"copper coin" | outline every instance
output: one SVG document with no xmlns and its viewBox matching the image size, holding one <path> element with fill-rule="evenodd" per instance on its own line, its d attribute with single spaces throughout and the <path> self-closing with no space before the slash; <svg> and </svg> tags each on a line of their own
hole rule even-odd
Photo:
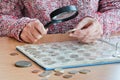
<svg viewBox="0 0 120 80">
<path fill-rule="evenodd" d="M 87 74 L 88 72 L 92 72 L 88 69 L 83 69 L 78 72 L 82 74 Z"/>
<path fill-rule="evenodd" d="M 33 70 L 32 73 L 39 73 L 41 71 L 39 70 Z"/>
<path fill-rule="evenodd" d="M 18 54 L 14 52 L 15 53 L 10 53 L 11 56 L 15 56 L 18 55 Z"/>
<path fill-rule="evenodd" d="M 64 75 L 63 78 L 67 78 L 67 79 L 72 77 L 72 75 Z"/>
<path fill-rule="evenodd" d="M 53 75 L 60 76 L 64 73 L 58 72 L 57 72 Z"/>
</svg>

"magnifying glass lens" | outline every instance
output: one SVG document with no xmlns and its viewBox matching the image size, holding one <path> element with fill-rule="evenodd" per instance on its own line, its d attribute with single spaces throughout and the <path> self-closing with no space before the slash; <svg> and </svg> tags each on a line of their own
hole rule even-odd
<svg viewBox="0 0 120 80">
<path fill-rule="evenodd" d="M 70 17 L 76 13 L 75 11 L 71 11 L 67 12 L 64 12 L 57 15 L 58 16 L 53 17 L 53 20 L 60 20 L 65 19 L 69 17 Z"/>
<path fill-rule="evenodd" d="M 78 10 L 76 6 L 72 5 L 68 6 L 65 6 L 61 8 L 57 9 L 50 14 L 51 21 L 49 22 L 45 25 L 43 26 L 46 28 L 48 28 L 50 25 L 62 22 L 67 21 L 74 18 L 78 15 Z"/>
</svg>

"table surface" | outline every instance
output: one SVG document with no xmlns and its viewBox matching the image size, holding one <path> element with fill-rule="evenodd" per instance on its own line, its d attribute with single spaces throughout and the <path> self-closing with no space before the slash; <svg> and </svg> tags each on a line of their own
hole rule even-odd
<svg viewBox="0 0 120 80">
<path fill-rule="evenodd" d="M 0 80 L 40 80 L 43 78 L 38 75 L 44 71 L 44 70 L 25 56 L 16 50 L 16 46 L 20 45 L 24 45 L 26 43 L 22 43 L 15 40 L 11 38 L 5 37 L 1 37 L 0 40 L 0 44 L 1 42 L 0 47 Z M 69 79 L 64 79 L 63 76 L 55 76 L 54 73 L 54 71 L 48 79 L 49 80 L 120 80 L 120 64 L 118 63 L 116 64 L 112 64 L 104 65 L 94 66 L 84 67 L 68 69 L 65 69 L 65 73 L 63 74 L 68 74 L 67 72 L 71 70 L 78 70 L 85 69 L 89 69 L 92 71 L 87 74 L 77 74 L 73 75 L 73 77 Z M 14 66 L 15 62 L 19 61 L 20 60 L 26 60 L 32 62 L 32 66 L 31 67 L 23 68 L 19 68 Z M 40 72 L 38 73 L 32 73 L 33 70 L 40 70 Z M 15 56 L 11 56 L 10 53 L 17 53 L 19 54 Z"/>
</svg>

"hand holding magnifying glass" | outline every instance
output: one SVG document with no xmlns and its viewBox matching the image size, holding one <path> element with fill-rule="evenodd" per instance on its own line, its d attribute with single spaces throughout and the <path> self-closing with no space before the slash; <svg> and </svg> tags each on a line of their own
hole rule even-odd
<svg viewBox="0 0 120 80">
<path fill-rule="evenodd" d="M 78 15 L 78 11 L 76 7 L 77 6 L 71 5 L 70 6 L 66 6 L 58 9 L 54 11 L 50 14 L 51 21 L 49 22 L 45 25 L 44 25 L 38 20 L 30 21 L 32 22 L 28 23 L 22 31 L 20 35 L 20 37 L 24 42 L 33 43 L 40 39 L 41 38 L 43 34 L 47 34 L 47 30 L 45 28 L 51 27 L 50 26 L 50 25 L 62 22 L 67 21 L 74 18 Z M 30 20 L 32 20 L 31 18 Z"/>
</svg>

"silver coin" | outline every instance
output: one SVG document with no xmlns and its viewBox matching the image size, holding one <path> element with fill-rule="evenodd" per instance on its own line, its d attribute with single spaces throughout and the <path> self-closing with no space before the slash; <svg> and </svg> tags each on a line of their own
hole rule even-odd
<svg viewBox="0 0 120 80">
<path fill-rule="evenodd" d="M 70 58 L 77 58 L 80 57 L 76 54 L 72 54 L 71 53 Z"/>
<path fill-rule="evenodd" d="M 55 72 L 55 74 L 53 75 L 60 76 L 64 73 L 60 72 Z"/>
<path fill-rule="evenodd" d="M 111 56 L 120 58 L 120 54 L 114 54 Z"/>
<path fill-rule="evenodd" d="M 83 74 L 87 74 L 88 72 L 92 72 L 88 69 L 81 69 L 83 70 L 79 70 L 79 73 Z"/>
<path fill-rule="evenodd" d="M 60 56 L 56 58 L 59 60 L 62 60 L 66 58 L 64 56 Z"/>
<path fill-rule="evenodd" d="M 95 60 L 97 57 L 98 56 L 94 57 L 96 56 L 91 56 L 87 58 L 90 60 Z"/>
<path fill-rule="evenodd" d="M 70 74 L 76 74 L 80 71 L 73 70 L 68 72 Z"/>
<path fill-rule="evenodd" d="M 18 67 L 28 67 L 32 66 L 32 63 L 29 61 L 19 61 L 15 63 L 15 66 Z"/>
<path fill-rule="evenodd" d="M 52 65 L 56 63 L 56 61 L 48 61 L 44 64 L 51 65 Z"/>
<path fill-rule="evenodd" d="M 84 59 L 84 57 L 80 57 L 75 59 L 77 61 L 83 61 Z"/>
<path fill-rule="evenodd" d="M 45 77 L 49 76 L 52 72 L 53 71 L 45 71 L 42 73 L 38 75 L 41 77 Z"/>
<path fill-rule="evenodd" d="M 56 56 L 60 54 L 55 52 L 53 53 L 48 54 L 51 56 Z"/>
<path fill-rule="evenodd" d="M 72 75 L 65 75 L 62 77 L 67 79 L 72 77 Z"/>
<path fill-rule="evenodd" d="M 78 50 L 78 48 L 76 47 L 72 47 L 71 50 Z"/>
<path fill-rule="evenodd" d="M 41 79 L 39 80 L 49 80 L 45 78 Z"/>
<path fill-rule="evenodd" d="M 83 55 L 86 56 L 90 56 L 92 54 L 88 53 L 84 53 Z"/>
<path fill-rule="evenodd" d="M 64 69 L 60 68 L 55 68 L 54 71 L 57 72 L 64 73 Z"/>
<path fill-rule="evenodd" d="M 84 53 L 86 51 L 82 49 L 83 50 L 79 50 L 76 52 L 80 53 Z"/>
<path fill-rule="evenodd" d="M 42 61 L 45 62 L 51 61 L 51 58 L 43 58 Z"/>
<path fill-rule="evenodd" d="M 69 59 L 62 59 L 64 60 L 60 60 L 64 63 L 65 62 L 69 62 L 71 60 Z"/>
</svg>

